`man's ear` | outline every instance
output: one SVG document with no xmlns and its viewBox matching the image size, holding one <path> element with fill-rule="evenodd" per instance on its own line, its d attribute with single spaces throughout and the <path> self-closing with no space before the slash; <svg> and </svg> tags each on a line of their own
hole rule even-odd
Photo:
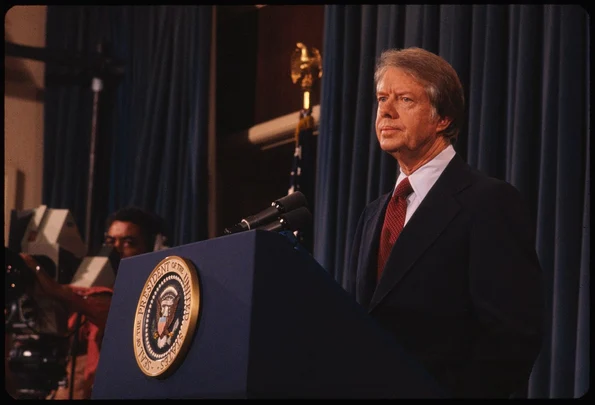
<svg viewBox="0 0 595 405">
<path fill-rule="evenodd" d="M 441 117 L 438 122 L 436 130 L 439 134 L 440 133 L 446 130 L 452 122 L 453 121 L 452 118 L 448 117 Z"/>
</svg>

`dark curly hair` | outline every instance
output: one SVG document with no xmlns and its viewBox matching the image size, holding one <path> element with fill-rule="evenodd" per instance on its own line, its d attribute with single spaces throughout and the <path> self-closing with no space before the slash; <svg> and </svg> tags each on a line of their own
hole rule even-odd
<svg viewBox="0 0 595 405">
<path fill-rule="evenodd" d="M 156 236 L 160 234 L 169 240 L 169 234 L 166 222 L 162 217 L 154 213 L 136 206 L 127 206 L 116 211 L 107 218 L 105 230 L 108 230 L 114 221 L 130 222 L 136 225 L 140 228 L 147 251 L 152 252 L 155 244 Z"/>
</svg>

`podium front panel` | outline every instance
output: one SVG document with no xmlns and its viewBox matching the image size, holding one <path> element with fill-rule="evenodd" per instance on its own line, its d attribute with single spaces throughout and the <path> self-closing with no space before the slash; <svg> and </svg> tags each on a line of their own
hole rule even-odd
<svg viewBox="0 0 595 405">
<path fill-rule="evenodd" d="M 128 258 L 121 261 L 118 271 L 98 368 L 92 395 L 93 399 L 178 398 L 190 398 L 245 397 L 249 349 L 251 290 L 254 255 L 254 235 L 250 235 L 251 243 L 234 244 L 232 250 L 226 238 L 215 239 Z M 198 323 L 192 344 L 181 365 L 170 377 L 161 380 L 146 376 L 138 367 L 133 351 L 133 321 L 138 301 L 145 282 L 156 265 L 164 258 L 173 255 L 191 260 L 196 266 L 200 281 L 201 303 Z"/>
<path fill-rule="evenodd" d="M 439 398 L 444 396 L 441 389 L 420 363 L 401 348 L 390 334 L 380 327 L 354 299 L 309 255 L 295 248 L 289 238 L 273 232 L 249 231 L 125 259 L 120 264 L 92 395 L 92 399 L 142 399 L 221 398 Z M 155 267 L 167 256 L 179 256 L 191 261 L 197 269 L 200 281 L 201 301 L 198 322 L 191 346 L 179 367 L 168 378 L 158 379 L 144 375 L 136 362 L 133 345 L 133 328 L 136 308 L 145 282 Z"/>
</svg>

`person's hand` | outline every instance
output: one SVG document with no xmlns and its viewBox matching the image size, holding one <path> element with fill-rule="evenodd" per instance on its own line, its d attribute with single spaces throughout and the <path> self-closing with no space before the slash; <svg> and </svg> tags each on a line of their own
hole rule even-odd
<svg viewBox="0 0 595 405">
<path fill-rule="evenodd" d="M 39 264 L 35 258 L 28 254 L 24 253 L 19 253 L 20 256 L 28 267 L 37 272 L 39 267 Z"/>
<path fill-rule="evenodd" d="M 68 300 L 70 292 L 65 285 L 60 284 L 47 274 L 40 265 L 35 258 L 28 254 L 24 253 L 20 253 L 20 255 L 29 268 L 32 269 L 35 274 L 35 278 L 36 282 L 34 287 L 33 294 L 43 294 L 62 301 Z"/>
</svg>

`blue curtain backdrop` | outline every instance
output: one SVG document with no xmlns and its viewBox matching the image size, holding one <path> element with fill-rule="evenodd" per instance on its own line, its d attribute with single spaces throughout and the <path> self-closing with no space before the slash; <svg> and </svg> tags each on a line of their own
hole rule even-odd
<svg viewBox="0 0 595 405">
<path fill-rule="evenodd" d="M 43 203 L 51 207 L 71 209 L 83 236 L 85 224 L 93 95 L 90 78 L 94 75 L 103 78 L 103 88 L 99 96 L 95 176 L 93 183 L 93 215 L 91 225 L 91 246 L 100 244 L 107 215 L 122 206 L 134 204 L 160 214 L 169 225 L 170 246 L 202 240 L 208 238 L 207 225 L 208 177 L 207 173 L 209 90 L 213 6 L 48 6 L 46 49 L 75 54 L 80 60 L 89 61 L 99 43 L 105 44 L 108 58 L 93 70 L 84 66 L 46 64 Z M 120 66 L 121 70 L 104 68 L 111 65 Z"/>
<path fill-rule="evenodd" d="M 534 369 L 526 395 L 531 398 L 561 398 L 582 396 L 589 388 L 589 357 L 590 122 L 590 69 L 589 18 L 583 7 L 570 5 L 326 5 L 325 10 L 322 80 L 314 225 L 314 257 L 341 283 L 357 221 L 365 205 L 392 187 L 396 179 L 396 162 L 378 147 L 374 130 L 375 104 L 373 81 L 374 64 L 381 51 L 391 47 L 418 46 L 442 55 L 458 72 L 466 92 L 468 119 L 455 148 L 472 166 L 514 184 L 530 202 L 537 229 L 537 249 L 546 280 L 549 312 L 545 344 Z"/>
</svg>

